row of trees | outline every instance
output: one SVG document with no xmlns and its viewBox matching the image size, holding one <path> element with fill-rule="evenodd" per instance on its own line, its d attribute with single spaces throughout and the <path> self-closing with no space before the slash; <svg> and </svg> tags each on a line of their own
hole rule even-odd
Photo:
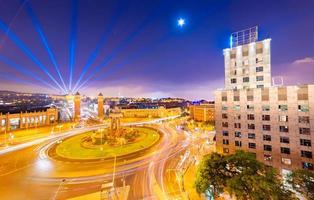
<svg viewBox="0 0 314 200">
<path fill-rule="evenodd" d="M 239 151 L 232 155 L 225 156 L 215 153 L 205 156 L 202 161 L 199 167 L 195 184 L 197 192 L 209 194 L 214 198 L 218 197 L 221 193 L 226 192 L 240 200 L 244 200 L 248 199 L 253 200 L 278 200 L 285 199 L 283 200 L 296 199 L 290 190 L 287 190 L 283 185 L 281 177 L 274 168 L 267 166 L 256 160 L 254 154 L 241 151 Z M 304 170 L 297 170 L 291 174 L 288 180 L 295 190 L 299 191 L 309 199 L 314 199 L 314 174 Z"/>
</svg>

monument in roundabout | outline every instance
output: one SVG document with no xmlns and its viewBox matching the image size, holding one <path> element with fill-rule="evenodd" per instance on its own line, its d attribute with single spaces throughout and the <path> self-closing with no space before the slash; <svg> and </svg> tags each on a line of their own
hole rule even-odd
<svg viewBox="0 0 314 200">
<path fill-rule="evenodd" d="M 134 126 L 125 126 L 121 124 L 121 119 L 123 115 L 117 107 L 109 113 L 110 122 L 109 126 L 100 128 L 64 139 L 61 143 L 57 144 L 53 149 L 58 157 L 62 159 L 77 161 L 77 160 L 84 161 L 110 159 L 114 157 L 125 156 L 150 148 L 157 144 L 161 137 L 160 133 L 155 129 L 150 127 Z"/>
</svg>

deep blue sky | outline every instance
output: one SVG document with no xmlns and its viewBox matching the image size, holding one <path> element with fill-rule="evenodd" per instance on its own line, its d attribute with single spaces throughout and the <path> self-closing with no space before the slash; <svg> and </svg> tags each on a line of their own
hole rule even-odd
<svg viewBox="0 0 314 200">
<path fill-rule="evenodd" d="M 314 83 L 314 4 L 313 0 L 292 1 L 286 0 L 266 0 L 260 1 L 248 0 L 186 1 L 182 0 L 160 1 L 134 0 L 113 1 L 105 0 L 78 0 L 76 10 L 74 0 L 31 0 L 27 1 L 13 0 L 0 0 L 0 20 L 10 26 L 10 33 L 0 30 L 0 57 L 0 74 L 1 78 L 0 89 L 6 89 L 23 91 L 59 93 L 50 89 L 37 79 L 30 77 L 29 73 L 35 73 L 39 78 L 56 86 L 50 79 L 7 35 L 14 33 L 62 86 L 57 73 L 27 11 L 27 6 L 31 6 L 39 22 L 44 33 L 67 86 L 69 84 L 71 56 L 70 50 L 72 43 L 73 85 L 77 81 L 88 58 L 106 32 L 106 42 L 101 47 L 98 55 L 83 78 L 82 82 L 90 77 L 88 83 L 79 91 L 89 95 L 95 95 L 99 92 L 103 92 L 107 96 L 141 96 L 158 97 L 165 96 L 182 97 L 190 99 L 212 99 L 214 89 L 223 87 L 224 68 L 222 50 L 228 47 L 230 34 L 235 31 L 258 25 L 260 39 L 270 37 L 272 41 L 272 74 L 275 76 L 282 75 L 286 84 L 309 83 Z M 2 60 L 8 59 L 22 66 L 24 70 L 24 74 L 18 71 Z M 179 17 L 185 18 L 187 24 L 181 28 L 176 25 Z M 90 76 L 95 68 L 107 57 L 107 63 L 94 72 L 95 76 Z"/>
</svg>

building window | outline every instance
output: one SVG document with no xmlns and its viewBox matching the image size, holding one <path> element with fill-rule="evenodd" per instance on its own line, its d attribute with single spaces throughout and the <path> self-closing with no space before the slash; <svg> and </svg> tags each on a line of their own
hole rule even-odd
<svg viewBox="0 0 314 200">
<path fill-rule="evenodd" d="M 248 120 L 255 120 L 255 118 L 254 114 L 248 114 L 247 117 Z"/>
<path fill-rule="evenodd" d="M 235 132 L 235 137 L 241 138 L 241 132 Z"/>
<path fill-rule="evenodd" d="M 264 145 L 264 151 L 272 151 L 272 146 L 270 145 Z"/>
<path fill-rule="evenodd" d="M 264 86 L 265 85 L 257 85 L 257 88 L 262 88 L 263 90 Z"/>
<path fill-rule="evenodd" d="M 241 114 L 235 114 L 234 117 L 235 120 L 241 120 Z"/>
<path fill-rule="evenodd" d="M 226 106 L 222 106 L 222 111 L 227 111 L 228 109 L 228 107 Z"/>
<path fill-rule="evenodd" d="M 270 111 L 270 106 L 268 105 L 262 105 L 262 111 Z"/>
<path fill-rule="evenodd" d="M 291 159 L 287 158 L 281 158 L 281 162 L 286 165 L 291 165 Z"/>
<path fill-rule="evenodd" d="M 248 147 L 252 149 L 256 149 L 256 143 L 248 143 Z"/>
<path fill-rule="evenodd" d="M 263 81 L 264 79 L 264 77 L 262 76 L 256 76 L 256 81 Z"/>
<path fill-rule="evenodd" d="M 250 111 L 254 110 L 254 106 L 252 105 L 247 105 L 247 110 L 251 110 Z"/>
<path fill-rule="evenodd" d="M 222 101 L 227 101 L 227 96 L 222 96 Z"/>
<path fill-rule="evenodd" d="M 240 130 L 241 126 L 241 123 L 234 123 L 234 128 L 239 128 Z"/>
<path fill-rule="evenodd" d="M 225 113 L 223 113 L 222 116 L 223 119 L 228 119 L 228 115 Z"/>
<path fill-rule="evenodd" d="M 248 133 L 248 138 L 251 139 L 255 139 L 255 133 Z"/>
<path fill-rule="evenodd" d="M 267 161 L 271 161 L 272 159 L 272 158 L 271 154 L 264 154 L 264 160 Z"/>
<path fill-rule="evenodd" d="M 306 146 L 310 147 L 311 145 L 311 140 L 305 139 L 300 139 L 300 145 L 305 146 Z"/>
<path fill-rule="evenodd" d="M 244 83 L 249 82 L 249 77 L 244 77 L 243 80 Z"/>
<path fill-rule="evenodd" d="M 308 162 L 302 162 L 302 167 L 303 169 L 312 170 L 314 169 L 313 164 Z"/>
<path fill-rule="evenodd" d="M 310 135 L 310 128 L 299 128 L 299 133 L 305 135 Z"/>
<path fill-rule="evenodd" d="M 270 121 L 270 115 L 262 115 L 262 120 L 265 121 Z"/>
<path fill-rule="evenodd" d="M 229 140 L 227 139 L 223 139 L 223 144 L 225 145 L 229 145 Z"/>
<path fill-rule="evenodd" d="M 281 153 L 284 154 L 290 154 L 290 148 L 285 147 L 281 147 Z"/>
<path fill-rule="evenodd" d="M 262 125 L 262 130 L 265 131 L 270 131 L 271 130 L 271 126 L 269 125 Z"/>
<path fill-rule="evenodd" d="M 228 125 L 228 122 L 222 122 L 222 127 L 226 127 L 227 129 Z"/>
<path fill-rule="evenodd" d="M 256 67 L 256 72 L 263 72 L 263 66 L 259 66 L 261 67 Z"/>
<path fill-rule="evenodd" d="M 289 144 L 289 142 L 290 142 L 288 137 L 280 137 L 280 142 L 283 143 Z"/>
<path fill-rule="evenodd" d="M 253 101 L 254 100 L 254 96 L 252 95 L 248 95 L 247 97 L 247 101 Z"/>
<path fill-rule="evenodd" d="M 232 78 L 231 81 L 232 84 L 237 83 L 237 79 L 236 78 Z"/>
<path fill-rule="evenodd" d="M 263 140 L 266 141 L 271 141 L 271 135 L 263 135 Z"/>
<path fill-rule="evenodd" d="M 309 116 L 299 116 L 298 119 L 299 123 L 303 123 L 306 124 L 310 123 L 310 121 Z"/>
<path fill-rule="evenodd" d="M 227 148 L 223 148 L 223 153 L 229 153 L 229 149 Z"/>
<path fill-rule="evenodd" d="M 279 111 L 287 111 L 288 110 L 288 106 L 286 105 L 279 105 L 278 107 Z"/>
<path fill-rule="evenodd" d="M 234 96 L 233 99 L 235 101 L 240 101 L 240 97 L 238 96 Z"/>
<path fill-rule="evenodd" d="M 240 105 L 236 105 L 232 108 L 236 111 L 240 111 Z"/>
<path fill-rule="evenodd" d="M 235 146 L 241 147 L 242 146 L 242 142 L 240 141 L 235 141 Z"/>
<path fill-rule="evenodd" d="M 310 158 L 311 160 L 312 156 L 312 152 L 311 151 L 307 151 L 301 150 L 301 157 L 308 158 Z"/>
<path fill-rule="evenodd" d="M 248 124 L 248 129 L 255 130 L 255 124 Z"/>
<path fill-rule="evenodd" d="M 279 126 L 279 131 L 281 132 L 285 132 L 285 133 L 289 132 L 289 130 L 288 126 Z"/>
<path fill-rule="evenodd" d="M 301 112 L 308 112 L 309 110 L 309 106 L 307 105 L 298 105 L 298 110 Z"/>
<path fill-rule="evenodd" d="M 229 136 L 228 131 L 222 131 L 223 136 Z"/>
<path fill-rule="evenodd" d="M 288 116 L 286 115 L 280 115 L 278 118 L 279 122 L 288 122 Z"/>
</svg>

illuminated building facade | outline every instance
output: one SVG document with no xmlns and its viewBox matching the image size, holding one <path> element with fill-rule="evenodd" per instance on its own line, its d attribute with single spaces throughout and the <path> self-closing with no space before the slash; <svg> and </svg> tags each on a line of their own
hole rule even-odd
<svg viewBox="0 0 314 200">
<path fill-rule="evenodd" d="M 203 104 L 199 105 L 193 105 L 189 106 L 190 117 L 194 120 L 196 121 L 207 122 L 214 122 L 214 117 L 215 117 L 214 113 L 215 109 L 215 105 L 213 104 Z"/>
<path fill-rule="evenodd" d="M 257 159 L 268 165 L 281 169 L 283 173 L 293 169 L 302 168 L 313 170 L 313 149 L 312 145 L 314 140 L 314 85 L 286 86 L 271 86 L 268 68 L 266 74 L 264 74 L 263 87 L 257 87 L 261 83 L 249 82 L 245 88 L 242 82 L 230 84 L 229 76 L 230 68 L 228 62 L 226 62 L 226 85 L 225 89 L 215 91 L 215 109 L 217 152 L 227 154 L 233 153 L 237 150 L 242 150 L 252 152 L 256 154 Z M 267 66 L 269 61 L 262 66 L 255 63 L 247 66 L 249 69 Z M 241 71 L 244 67 L 242 64 L 234 66 L 234 70 Z M 239 47 L 235 47 L 228 50 L 230 52 Z M 232 56 L 225 53 L 225 61 L 227 56 Z M 256 60 L 254 56 L 251 60 Z M 252 45 L 251 43 L 246 45 Z"/>
<path fill-rule="evenodd" d="M 18 129 L 23 129 L 37 127 L 50 125 L 55 124 L 58 122 L 58 110 L 54 108 L 48 108 L 48 109 L 44 111 L 24 112 L 9 114 L 11 113 L 4 114 L 0 113 L 0 131 L 4 131 L 4 130 L 8 131 Z"/>
<path fill-rule="evenodd" d="M 162 106 L 157 108 L 138 109 L 121 109 L 121 113 L 123 114 L 123 117 L 129 118 L 127 117 L 134 118 L 138 117 L 141 118 L 145 118 L 149 117 L 153 118 L 166 117 L 180 115 L 181 113 L 181 108 L 170 108 L 166 109 L 166 108 Z"/>
</svg>

